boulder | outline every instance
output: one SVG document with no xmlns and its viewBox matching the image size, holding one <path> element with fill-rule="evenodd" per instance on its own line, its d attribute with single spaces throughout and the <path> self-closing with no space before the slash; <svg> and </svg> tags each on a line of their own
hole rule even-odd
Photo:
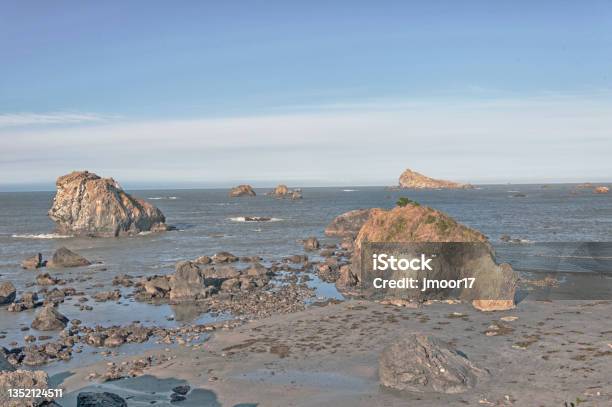
<svg viewBox="0 0 612 407">
<path fill-rule="evenodd" d="M 304 250 L 309 251 L 318 250 L 320 246 L 320 244 L 318 240 L 314 237 L 309 237 L 303 241 L 304 249 Z"/>
<path fill-rule="evenodd" d="M 403 207 L 397 207 L 389 211 L 375 208 L 355 239 L 355 248 L 352 259 L 352 274 L 343 273 L 340 279 L 344 284 L 349 283 L 361 280 L 361 264 L 362 250 L 366 242 L 389 243 L 479 243 L 471 245 L 452 244 L 437 247 L 444 252 L 438 257 L 446 259 L 444 263 L 432 271 L 422 271 L 416 277 L 419 281 L 424 277 L 433 280 L 457 280 L 465 278 L 475 278 L 473 287 L 452 293 L 467 301 L 473 301 L 476 308 L 484 310 L 488 308 L 492 310 L 510 309 L 514 307 L 514 298 L 518 276 L 508 264 L 496 265 L 493 251 L 486 237 L 481 233 L 457 222 L 446 214 L 431 208 L 412 202 Z M 404 296 L 409 294 L 411 300 L 422 300 L 442 298 L 449 294 L 449 290 L 409 290 L 397 289 Z"/>
<path fill-rule="evenodd" d="M 76 171 L 60 177 L 56 181 L 57 190 L 49 216 L 56 224 L 59 232 L 67 234 L 106 237 L 135 234 L 145 231 L 158 231 L 167 230 L 165 223 L 165 217 L 159 209 L 141 199 L 133 197 L 124 191 L 116 181 L 111 178 L 102 178 L 95 174 L 84 171 Z"/>
<path fill-rule="evenodd" d="M 155 276 L 144 282 L 143 287 L 147 293 L 154 296 L 163 297 L 170 291 L 170 287 L 169 278 L 165 276 Z"/>
<path fill-rule="evenodd" d="M 78 254 L 70 250 L 65 247 L 61 247 L 54 252 L 52 259 L 48 262 L 47 266 L 51 268 L 60 268 L 75 267 L 86 266 L 91 264 L 91 262 Z"/>
<path fill-rule="evenodd" d="M 394 390 L 421 393 L 432 392 L 452 394 L 464 392 L 474 387 L 481 380 L 488 376 L 488 372 L 474 365 L 464 354 L 459 352 L 448 344 L 434 337 L 420 334 L 412 334 L 395 341 L 384 349 L 379 359 L 379 377 L 381 385 Z"/>
<path fill-rule="evenodd" d="M 182 261 L 176 264 L 175 273 L 170 276 L 169 283 L 170 288 L 169 299 L 175 301 L 191 301 L 208 297 L 211 293 L 211 287 L 206 287 L 204 278 L 197 264 L 189 261 Z"/>
<path fill-rule="evenodd" d="M 283 184 L 279 184 L 274 190 L 272 194 L 276 196 L 285 196 L 289 194 L 290 193 L 288 188 L 287 186 Z"/>
<path fill-rule="evenodd" d="M 44 273 L 42 274 L 38 274 L 36 277 L 36 284 L 44 286 L 58 284 L 59 280 L 53 277 L 48 273 Z"/>
<path fill-rule="evenodd" d="M 469 184 L 464 184 L 443 180 L 435 179 L 431 178 L 412 170 L 407 169 L 400 175 L 399 182 L 399 188 L 418 189 L 470 189 L 474 187 Z"/>
<path fill-rule="evenodd" d="M 325 234 L 329 236 L 350 237 L 354 238 L 358 234 L 360 229 L 367 220 L 370 214 L 375 209 L 357 209 L 342 214 L 336 217 L 325 229 Z"/>
<path fill-rule="evenodd" d="M 23 269 L 36 269 L 44 266 L 43 265 L 42 255 L 43 254 L 39 253 L 31 257 L 27 258 L 22 261 L 21 265 Z"/>
<path fill-rule="evenodd" d="M 14 286 L 11 282 L 4 282 L 0 284 L 0 305 L 10 304 L 15 300 L 16 296 L 16 290 Z"/>
<path fill-rule="evenodd" d="M 605 186 L 601 186 L 594 188 L 593 192 L 596 194 L 605 194 L 609 193 L 609 188 Z"/>
<path fill-rule="evenodd" d="M 294 200 L 299 200 L 303 198 L 301 191 L 294 190 L 291 194 L 291 199 Z"/>
<path fill-rule="evenodd" d="M 37 371 L 18 370 L 14 371 L 0 371 L 0 406 L 5 407 L 22 407 L 50 405 L 55 404 L 44 404 L 47 402 L 52 403 L 50 398 L 41 397 L 37 398 L 32 397 L 28 398 L 13 398 L 9 397 L 8 389 L 48 389 L 48 375 L 43 371 Z"/>
<path fill-rule="evenodd" d="M 224 251 L 215 254 L 212 258 L 213 262 L 218 263 L 222 263 L 235 262 L 239 260 L 240 259 L 236 256 L 228 252 Z"/>
<path fill-rule="evenodd" d="M 239 185 L 235 187 L 230 190 L 229 195 L 231 197 L 252 196 L 256 196 L 256 194 L 252 187 L 250 185 L 242 184 L 244 185 Z"/>
<path fill-rule="evenodd" d="M 113 393 L 107 392 L 98 393 L 90 392 L 80 392 L 77 397 L 77 407 L 127 407 L 128 405 L 126 401 L 121 397 Z"/>
<path fill-rule="evenodd" d="M 43 331 L 58 330 L 65 328 L 68 322 L 68 318 L 67 318 L 59 312 L 53 304 L 48 304 L 43 306 L 36 316 L 31 325 L 32 328 Z"/>
</svg>

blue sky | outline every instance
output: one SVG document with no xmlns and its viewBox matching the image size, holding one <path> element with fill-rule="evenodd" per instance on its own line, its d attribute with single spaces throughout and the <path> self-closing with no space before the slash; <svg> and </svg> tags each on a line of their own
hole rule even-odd
<svg viewBox="0 0 612 407">
<path fill-rule="evenodd" d="M 474 182 L 611 180 L 609 158 L 612 153 L 612 4 L 608 1 L 402 1 L 372 2 L 204 1 L 14 2 L 2 1 L 0 15 L 0 143 L 0 184 L 48 184 L 64 172 L 84 167 L 129 183 L 223 185 L 244 180 L 263 185 L 283 181 L 301 184 L 394 184 L 403 167 L 411 167 L 433 175 Z M 372 143 L 390 145 L 392 152 L 372 151 Z"/>
</svg>

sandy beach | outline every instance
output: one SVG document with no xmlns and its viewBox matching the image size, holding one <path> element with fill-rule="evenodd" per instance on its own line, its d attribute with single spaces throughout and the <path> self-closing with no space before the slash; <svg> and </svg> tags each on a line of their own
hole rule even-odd
<svg viewBox="0 0 612 407">
<path fill-rule="evenodd" d="M 168 405 L 171 388 L 179 384 L 189 384 L 193 389 L 181 406 L 406 406 L 476 405 L 491 406 L 562 406 L 572 402 L 590 406 L 604 406 L 612 404 L 612 385 L 609 378 L 612 373 L 612 322 L 609 317 L 612 301 L 564 301 L 546 302 L 525 300 L 511 311 L 488 313 L 479 312 L 464 304 L 434 303 L 417 308 L 412 308 L 362 301 L 350 301 L 311 308 L 306 311 L 253 321 L 234 329 L 217 331 L 202 347 L 180 346 L 167 351 L 154 351 L 125 360 L 141 359 L 147 356 L 169 357 L 170 360 L 147 369 L 144 376 L 101 384 L 91 383 L 86 379 L 91 372 L 103 373 L 109 366 L 104 362 L 58 374 L 67 393 L 62 402 L 69 407 L 79 392 L 84 390 L 109 391 L 122 395 L 133 406 Z M 473 362 L 489 371 L 490 377 L 466 393 L 453 395 L 431 394 L 396 394 L 380 388 L 377 373 L 379 353 L 394 339 L 413 332 L 428 333 L 452 343 Z M 112 360 L 119 365 L 124 360 Z"/>
</svg>

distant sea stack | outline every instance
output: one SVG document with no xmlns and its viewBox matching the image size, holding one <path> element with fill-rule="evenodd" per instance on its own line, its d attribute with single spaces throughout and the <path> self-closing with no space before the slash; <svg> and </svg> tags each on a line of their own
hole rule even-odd
<svg viewBox="0 0 612 407">
<path fill-rule="evenodd" d="M 114 237 L 122 235 L 131 235 L 146 231 L 161 231 L 168 230 L 163 213 L 157 208 L 143 200 L 133 197 L 124 191 L 116 181 L 111 178 L 102 178 L 95 174 L 87 171 L 76 171 L 60 177 L 56 181 L 57 190 L 52 207 L 48 213 L 50 218 L 56 223 L 58 232 L 66 234 L 102 237 Z"/>
<path fill-rule="evenodd" d="M 471 189 L 474 187 L 469 184 L 464 184 L 443 180 L 434 179 L 407 168 L 400 176 L 399 181 L 399 187 L 409 189 Z"/>
<path fill-rule="evenodd" d="M 231 197 L 252 196 L 256 196 L 255 192 L 251 186 L 247 184 L 243 184 L 235 187 L 230 190 L 229 195 Z"/>
</svg>

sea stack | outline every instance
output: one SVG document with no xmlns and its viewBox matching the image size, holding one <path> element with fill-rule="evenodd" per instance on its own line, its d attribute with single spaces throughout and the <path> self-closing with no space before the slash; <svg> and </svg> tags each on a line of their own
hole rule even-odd
<svg viewBox="0 0 612 407">
<path fill-rule="evenodd" d="M 357 285 L 361 279 L 361 260 L 365 242 L 388 243 L 421 243 L 426 242 L 479 243 L 466 249 L 456 250 L 449 245 L 445 256 L 453 267 L 442 268 L 426 272 L 429 279 L 457 279 L 475 277 L 474 286 L 461 292 L 461 299 L 471 302 L 474 307 L 482 311 L 494 311 L 511 309 L 515 307 L 514 299 L 518 276 L 509 264 L 496 264 L 494 254 L 487 237 L 478 231 L 463 225 L 444 213 L 434 209 L 412 202 L 404 206 L 400 206 L 388 211 L 381 209 L 372 209 L 368 218 L 361 228 L 354 242 L 354 252 L 352 258 L 352 268 L 344 270 L 337 285 L 342 289 L 350 289 L 351 285 Z M 436 298 L 437 292 L 415 291 L 412 299 L 420 301 Z"/>
<path fill-rule="evenodd" d="M 255 192 L 251 186 L 247 184 L 243 184 L 235 187 L 230 190 L 229 195 L 231 197 L 252 196 L 256 196 Z"/>
<path fill-rule="evenodd" d="M 426 176 L 410 169 L 406 169 L 399 177 L 399 187 L 409 189 L 471 189 L 474 187 L 469 184 L 463 184 L 450 181 L 434 179 Z"/>
<path fill-rule="evenodd" d="M 52 208 L 48 211 L 49 217 L 56 223 L 58 232 L 65 234 L 101 237 L 114 237 L 122 235 L 131 235 L 146 231 L 163 231 L 168 229 L 165 223 L 165 218 L 162 212 L 152 205 L 125 192 L 113 178 L 102 178 L 95 174 L 87 171 L 76 171 L 60 177 L 56 181 L 57 189 Z"/>
</svg>

